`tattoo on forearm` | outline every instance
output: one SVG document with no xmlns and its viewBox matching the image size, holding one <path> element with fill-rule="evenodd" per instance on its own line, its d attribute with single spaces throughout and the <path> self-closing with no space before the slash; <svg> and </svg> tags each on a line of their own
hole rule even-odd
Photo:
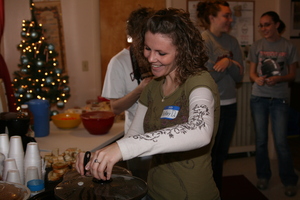
<svg viewBox="0 0 300 200">
<path fill-rule="evenodd" d="M 193 111 L 192 116 L 187 123 L 176 125 L 172 127 L 168 128 L 165 128 L 161 130 L 155 131 L 149 133 L 131 136 L 135 139 L 146 140 L 156 142 L 159 137 L 163 135 L 168 135 L 170 139 L 175 137 L 175 135 L 182 134 L 186 134 L 188 130 L 194 130 L 198 128 L 201 129 L 201 128 L 206 126 L 203 116 L 211 114 L 209 112 L 208 106 L 204 105 L 194 105 L 196 106 L 192 109 Z"/>
</svg>

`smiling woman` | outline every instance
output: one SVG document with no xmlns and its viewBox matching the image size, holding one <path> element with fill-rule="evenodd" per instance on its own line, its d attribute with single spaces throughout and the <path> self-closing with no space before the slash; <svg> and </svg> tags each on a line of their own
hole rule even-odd
<svg viewBox="0 0 300 200">
<path fill-rule="evenodd" d="M 165 35 L 161 34 L 154 34 L 148 31 L 145 35 L 145 44 L 144 55 L 147 60 L 151 63 L 152 72 L 155 77 L 158 77 L 170 75 L 171 73 L 175 73 L 175 70 L 177 66 L 175 61 L 176 51 L 176 46 L 173 45 L 172 42 L 171 38 L 165 37 Z M 170 95 L 170 92 L 166 92 L 169 93 Z"/>
<path fill-rule="evenodd" d="M 256 132 L 256 168 L 258 181 L 256 186 L 262 190 L 268 189 L 268 184 L 272 174 L 268 152 L 268 126 L 270 116 L 272 124 L 272 129 L 275 143 L 279 166 L 279 173 L 281 181 L 285 187 L 285 195 L 290 196 L 296 195 L 297 189 L 298 175 L 295 173 L 287 139 L 289 107 L 288 103 L 289 95 L 288 83 L 295 79 L 295 73 L 298 62 L 298 52 L 296 47 L 289 41 L 281 36 L 281 34 L 285 27 L 278 14 L 272 10 L 263 14 L 260 19 L 260 30 L 263 38 L 257 41 L 251 46 L 250 53 L 250 77 L 254 83 L 253 84 L 250 105 Z M 270 69 L 268 74 L 265 74 L 264 68 Z"/>
<path fill-rule="evenodd" d="M 83 154 L 79 154 L 76 165 L 79 172 L 83 174 L 88 169 L 95 178 L 105 180 L 110 179 L 113 167 L 119 160 L 127 160 L 137 157 L 142 157 L 152 155 L 152 165 L 148 173 L 148 195 L 150 199 L 204 199 L 219 200 L 219 193 L 212 178 L 212 171 L 210 163 L 210 155 L 219 120 L 219 98 L 217 85 L 205 68 L 204 65 L 207 60 L 204 45 L 199 32 L 190 20 L 188 13 L 178 9 L 171 8 L 158 10 L 147 22 L 141 34 L 136 46 L 138 53 L 145 56 L 146 61 L 151 64 L 151 69 L 155 77 L 144 89 L 140 97 L 135 117 L 126 135 L 115 143 L 97 151 L 92 155 L 91 160 L 97 159 L 98 163 L 90 162 L 83 168 Z"/>
</svg>

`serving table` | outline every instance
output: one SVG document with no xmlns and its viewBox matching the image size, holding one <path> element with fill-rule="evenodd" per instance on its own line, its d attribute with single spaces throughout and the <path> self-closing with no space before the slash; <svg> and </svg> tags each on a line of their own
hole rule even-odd
<svg viewBox="0 0 300 200">
<path fill-rule="evenodd" d="M 42 155 L 48 152 L 52 152 L 52 150 L 58 148 L 60 152 L 64 151 L 68 148 L 76 148 L 80 149 L 84 151 L 95 151 L 104 147 L 120 138 L 124 135 L 124 121 L 118 121 L 120 122 L 115 122 L 109 132 L 103 135 L 92 135 L 84 128 L 82 122 L 77 128 L 71 129 L 60 129 L 55 126 L 52 121 L 50 124 L 50 132 L 48 136 L 42 137 L 34 137 L 38 144 Z"/>
</svg>

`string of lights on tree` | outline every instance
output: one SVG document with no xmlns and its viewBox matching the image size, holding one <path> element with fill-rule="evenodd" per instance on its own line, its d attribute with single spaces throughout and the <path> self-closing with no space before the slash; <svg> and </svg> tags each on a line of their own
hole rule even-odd
<svg viewBox="0 0 300 200">
<path fill-rule="evenodd" d="M 19 70 L 14 72 L 13 86 L 18 107 L 19 106 L 32 99 L 47 99 L 51 105 L 55 105 L 59 108 L 63 108 L 65 104 L 70 96 L 70 87 L 68 86 L 68 82 L 69 77 L 65 74 L 63 69 L 59 65 L 57 58 L 58 55 L 53 44 L 48 44 L 44 36 L 43 31 L 42 24 L 38 24 L 34 14 L 34 3 L 30 0 L 30 7 L 32 20 L 22 20 L 21 42 L 17 48 L 21 53 L 20 60 L 20 64 L 18 64 Z"/>
</svg>

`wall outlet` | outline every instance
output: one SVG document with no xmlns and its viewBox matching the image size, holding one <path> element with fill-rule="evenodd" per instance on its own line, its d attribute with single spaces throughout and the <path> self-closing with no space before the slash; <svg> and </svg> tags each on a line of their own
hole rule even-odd
<svg viewBox="0 0 300 200">
<path fill-rule="evenodd" d="M 82 61 L 82 71 L 88 71 L 89 69 L 88 61 Z"/>
</svg>

